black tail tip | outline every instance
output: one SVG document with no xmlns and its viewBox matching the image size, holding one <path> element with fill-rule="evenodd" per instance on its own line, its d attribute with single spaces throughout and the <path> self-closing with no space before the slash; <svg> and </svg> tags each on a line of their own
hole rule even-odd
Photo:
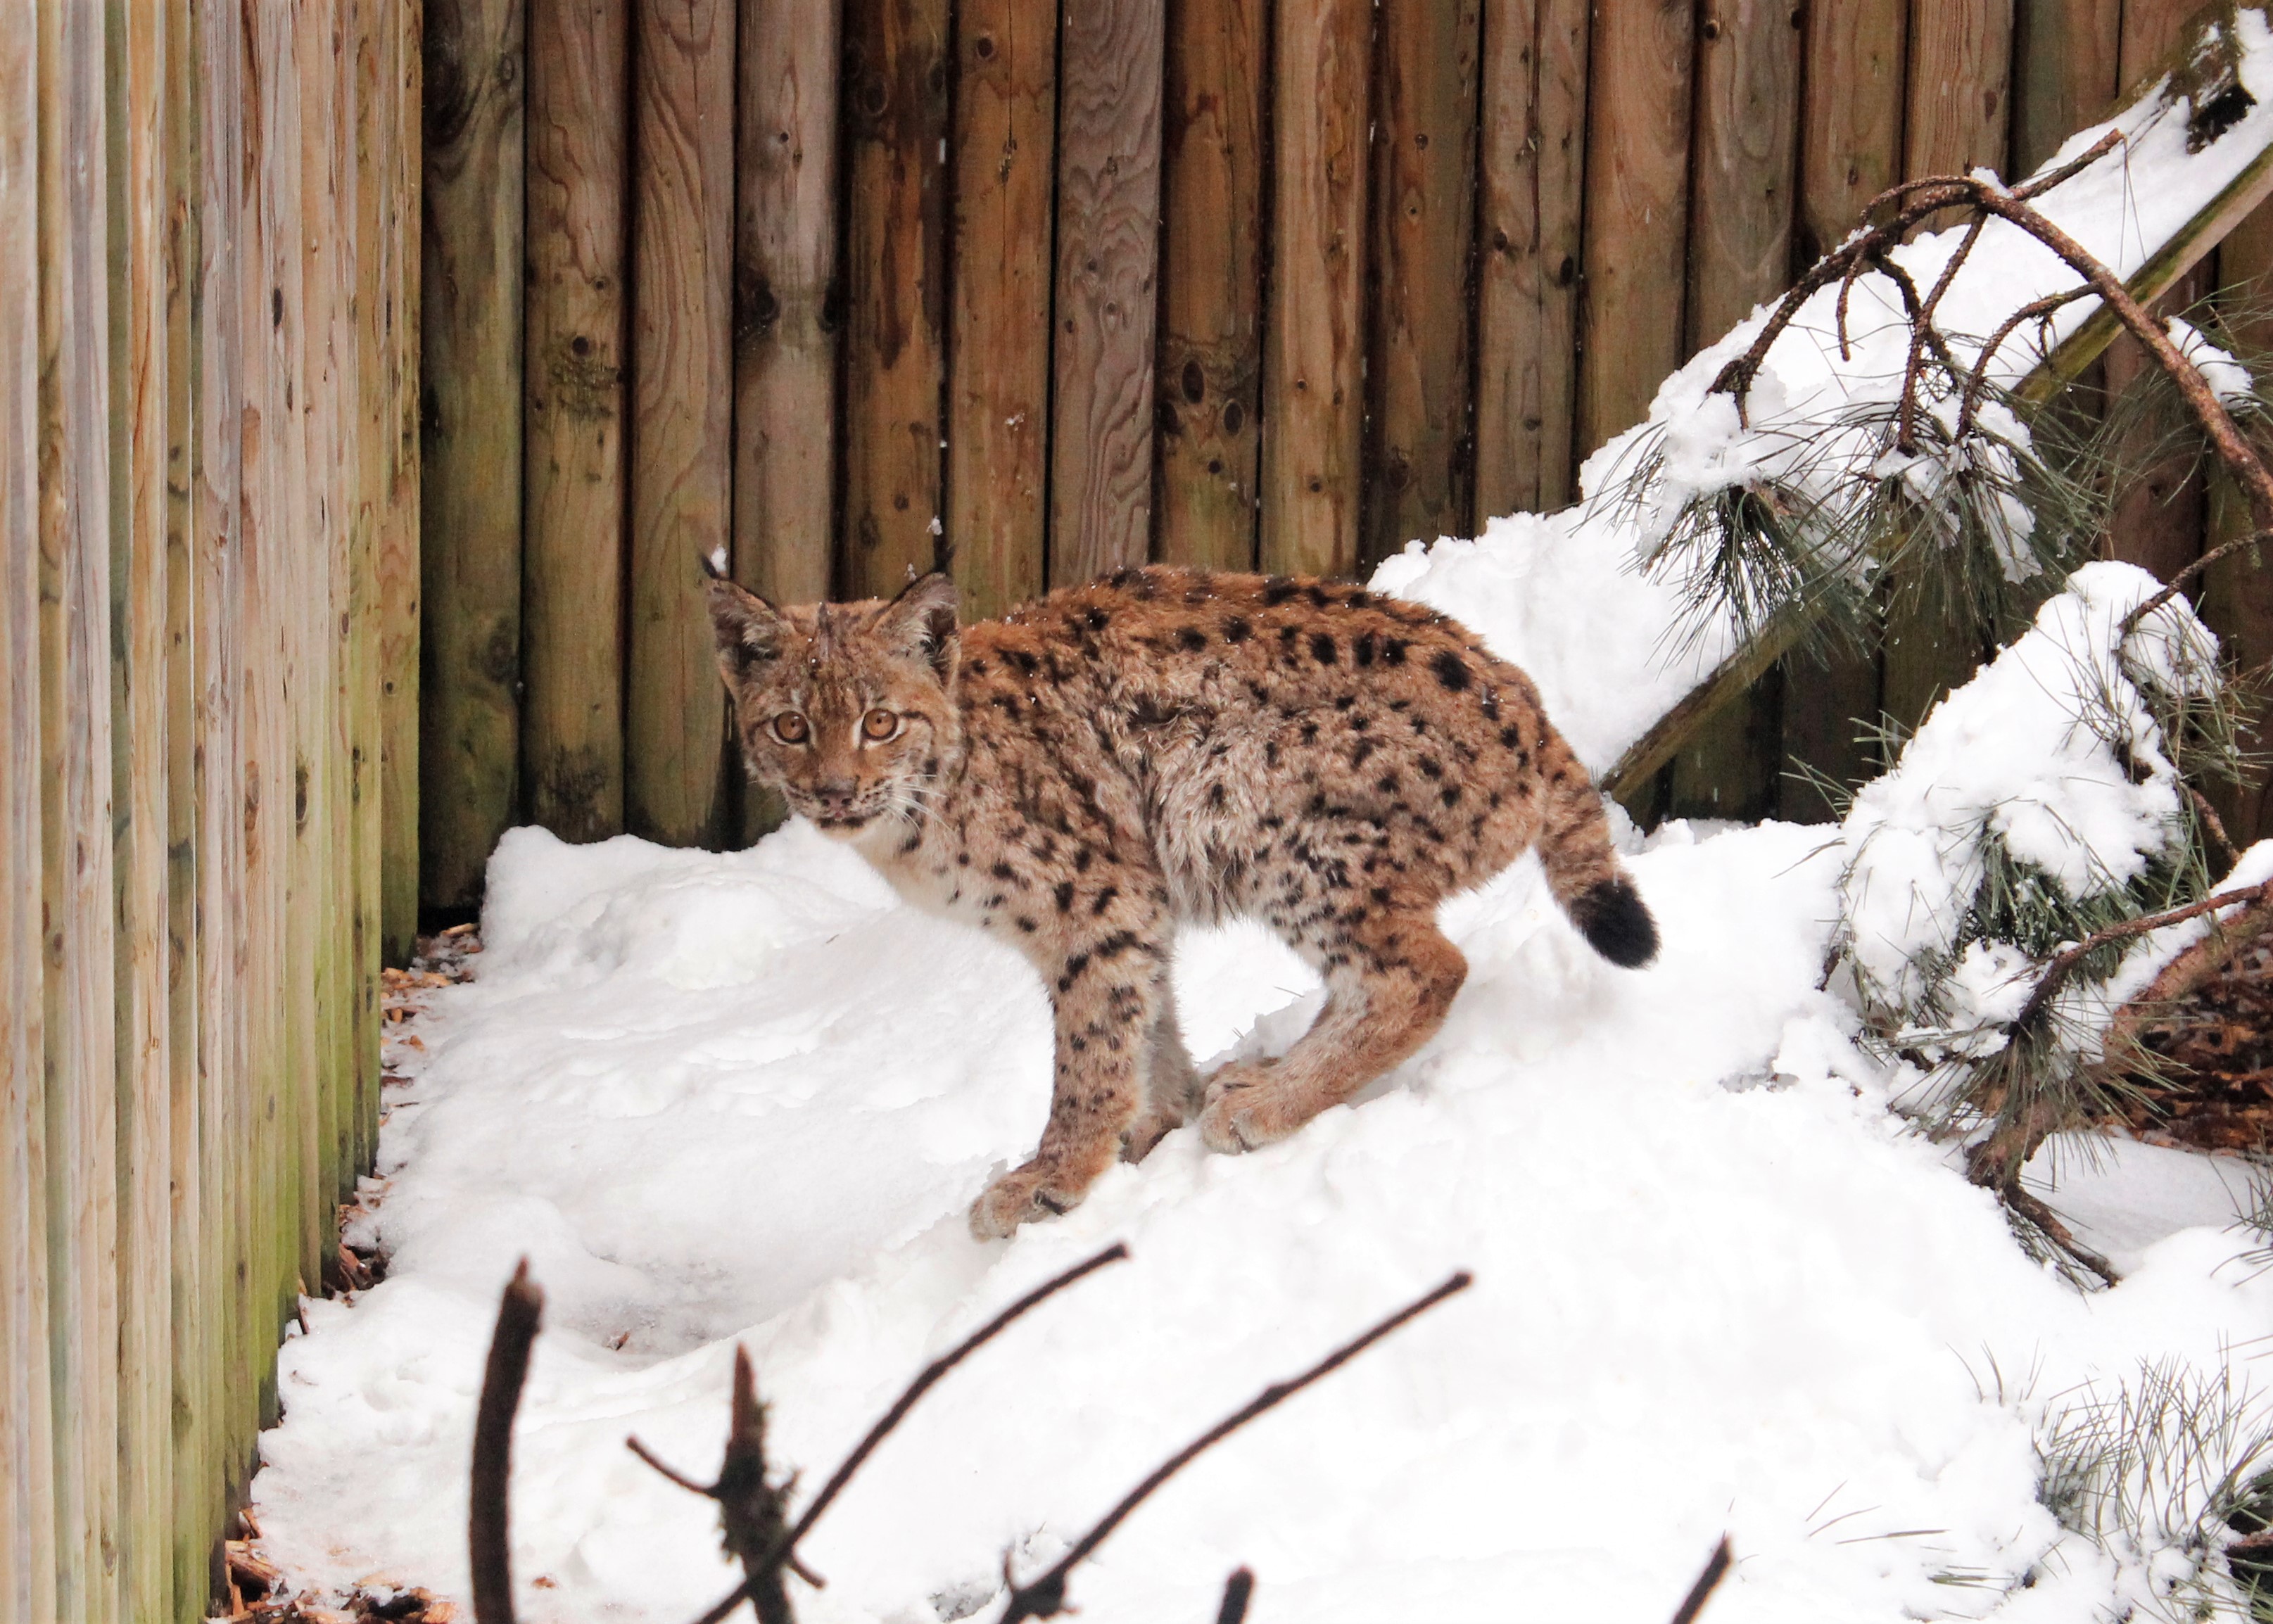
<svg viewBox="0 0 2273 1624">
<path fill-rule="evenodd" d="M 1659 939 L 1654 920 L 1629 879 L 1623 876 L 1599 881 L 1569 905 L 1571 917 L 1593 948 L 1609 962 L 1623 968 L 1639 968 L 1651 962 L 1658 954 Z"/>
</svg>

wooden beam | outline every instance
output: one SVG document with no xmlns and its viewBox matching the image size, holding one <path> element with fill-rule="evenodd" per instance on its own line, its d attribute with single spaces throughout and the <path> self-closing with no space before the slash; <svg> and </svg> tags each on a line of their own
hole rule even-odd
<svg viewBox="0 0 2273 1624">
<path fill-rule="evenodd" d="M 1057 241 L 1048 570 L 1051 585 L 1074 584 L 1149 558 L 1152 500 L 1161 100 L 1167 0 L 1083 0 L 1062 13 L 1057 165 Z"/>
<path fill-rule="evenodd" d="M 109 325 L 106 296 L 109 155 L 105 118 L 105 12 L 50 0 L 39 8 L 40 639 L 45 1153 L 57 1611 L 62 1617 L 104 1624 L 121 1616 L 116 1569 L 103 1555 L 118 1548 L 116 1003 L 114 982 L 111 794 Z"/>
<path fill-rule="evenodd" d="M 41 361 L 39 177 L 41 94 L 38 49 L 43 18 L 33 6 L 0 11 L 0 1455 L 11 1464 L 0 1476 L 0 1614 L 34 1620 L 54 1616 L 56 1574 L 55 1452 L 51 1419 L 43 1017 L 41 545 Z"/>
<path fill-rule="evenodd" d="M 536 0 L 528 19 L 527 258 L 524 360 L 521 769 L 529 819 L 574 842 L 607 838 L 624 828 L 623 655 L 625 311 L 630 128 L 628 17 L 624 0 Z"/>
<path fill-rule="evenodd" d="M 1274 11 L 1271 288 L 1266 318 L 1259 554 L 1260 567 L 1275 573 L 1349 577 L 1360 565 L 1364 347 L 1363 289 L 1373 12 L 1364 0 L 1318 0 L 1313 4 L 1279 4 Z"/>
<path fill-rule="evenodd" d="M 1472 528 L 1474 460 L 1471 368 L 1482 0 L 1386 0 L 1380 11 L 1375 68 L 1368 436 L 1362 549 L 1366 563 L 1377 562 L 1414 540 L 1429 542 Z"/>
<path fill-rule="evenodd" d="M 379 555 L 382 958 L 390 965 L 408 963 L 416 932 L 419 873 L 419 803 L 423 588 L 420 529 L 423 506 L 418 390 L 422 343 L 424 121 L 423 0 L 404 0 L 388 11 L 394 26 L 390 47 L 396 133 L 387 179 L 383 331 L 387 336 L 384 359 L 391 425 L 386 442 L 389 481 Z"/>
<path fill-rule="evenodd" d="M 420 547 L 424 602 L 419 765 L 421 902 L 427 907 L 461 909 L 476 900 L 490 850 L 516 812 L 522 511 L 521 481 L 498 473 L 521 468 L 524 90 L 521 0 L 428 0 L 424 15 L 425 135 L 422 194 Z"/>
<path fill-rule="evenodd" d="M 1476 446 L 1474 526 L 1495 515 L 1557 510 L 1574 495 L 1577 367 L 1590 11 L 1584 0 L 1484 0 L 1474 429 Z"/>
<path fill-rule="evenodd" d="M 1268 39 L 1267 0 L 1184 0 L 1174 14 L 1165 64 L 1155 556 L 1169 563 L 1244 572 L 1255 567 L 1262 378 Z"/>
<path fill-rule="evenodd" d="M 1643 417 L 1660 383 L 1682 360 L 1695 19 L 1687 0 L 1604 0 L 1596 8 L 1590 56 L 1581 346 L 1578 396 L 1579 452 L 1582 458 Z"/>
<path fill-rule="evenodd" d="M 937 526 L 943 527 L 941 399 L 945 373 L 947 225 L 945 145 L 949 136 L 948 0 L 844 0 L 842 12 L 845 149 L 843 539 L 837 584 L 849 596 L 889 595 L 934 560 Z"/>
<path fill-rule="evenodd" d="M 704 558 L 726 553 L 731 541 L 734 14 L 731 0 L 637 0 L 633 91 L 638 200 L 632 245 L 637 298 L 631 315 L 634 372 L 625 807 L 628 831 L 671 845 L 715 844 L 724 835 L 724 707 L 702 588 Z"/>
<path fill-rule="evenodd" d="M 1053 204 L 1057 175 L 1057 78 L 1059 7 L 1055 0 L 965 0 L 958 13 L 952 166 L 954 206 L 948 392 L 947 537 L 965 619 L 998 616 L 1045 588 L 1052 340 Z"/>
</svg>

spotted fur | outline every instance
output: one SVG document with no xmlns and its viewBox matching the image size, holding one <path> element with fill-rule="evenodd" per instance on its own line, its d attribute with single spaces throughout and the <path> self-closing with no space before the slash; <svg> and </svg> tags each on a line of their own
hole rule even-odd
<svg viewBox="0 0 2273 1624">
<path fill-rule="evenodd" d="M 957 627 L 952 581 L 925 576 L 893 600 L 780 610 L 722 580 L 709 587 L 719 652 L 748 769 L 826 832 L 852 844 L 914 903 L 973 924 L 1013 942 L 1041 972 L 1054 1001 L 1057 1037 L 1052 1113 L 1033 1158 L 996 1181 L 972 1209 L 973 1231 L 988 1237 L 1076 1204 L 1117 1153 L 1135 1160 L 1194 1112 L 1212 1149 L 1237 1151 L 1277 1141 L 1413 1053 L 1439 1026 L 1467 972 L 1463 957 L 1436 927 L 1437 904 L 1537 848 L 1555 895 L 1600 953 L 1627 966 L 1654 955 L 1656 928 L 1610 848 L 1601 801 L 1586 771 L 1546 719 L 1532 683 L 1452 620 L 1423 607 L 1322 581 L 1145 568 L 1053 594 L 1001 619 Z M 1312 1029 L 1279 1060 L 1228 1065 L 1201 1084 L 1178 1037 L 1167 968 L 1174 926 L 1239 916 L 1264 921 L 1320 971 L 1330 998 Z"/>
</svg>

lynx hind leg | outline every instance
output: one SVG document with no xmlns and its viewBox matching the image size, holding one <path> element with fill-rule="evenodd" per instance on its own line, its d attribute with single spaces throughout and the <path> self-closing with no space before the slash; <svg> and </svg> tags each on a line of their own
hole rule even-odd
<svg viewBox="0 0 2273 1624">
<path fill-rule="evenodd" d="M 1182 1039 L 1175 1012 L 1171 972 L 1164 965 L 1159 979 L 1159 1007 L 1148 1037 L 1144 1072 L 1144 1104 L 1137 1118 L 1123 1135 L 1121 1156 L 1131 1163 L 1141 1162 L 1167 1134 L 1180 1126 L 1194 1114 L 1201 1104 L 1202 1083 Z"/>
<path fill-rule="evenodd" d="M 1200 1126 L 1209 1149 L 1223 1153 L 1257 1149 L 1289 1135 L 1321 1111 L 1342 1102 L 1416 1051 L 1438 1029 L 1467 974 L 1466 962 L 1457 948 L 1438 932 L 1429 913 L 1375 915 L 1322 954 L 1317 943 L 1294 943 L 1324 967 L 1329 999 L 1309 1029 L 1277 1061 L 1227 1065 L 1208 1079 Z"/>
<path fill-rule="evenodd" d="M 1057 1052 L 1049 1119 L 1032 1159 L 997 1179 L 971 1208 L 971 1230 L 981 1240 L 1007 1237 L 1024 1222 L 1071 1210 L 1121 1152 L 1125 1134 L 1145 1107 L 1149 1039 L 1165 995 L 1166 956 L 1154 932 L 1120 929 L 1104 932 L 1066 955 L 1053 983 Z"/>
</svg>

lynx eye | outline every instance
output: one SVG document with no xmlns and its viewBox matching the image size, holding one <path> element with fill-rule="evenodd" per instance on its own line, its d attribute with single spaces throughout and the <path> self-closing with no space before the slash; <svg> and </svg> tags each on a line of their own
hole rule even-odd
<svg viewBox="0 0 2273 1624">
<path fill-rule="evenodd" d="M 891 711 L 880 707 L 869 710 L 863 718 L 862 731 L 865 737 L 870 741 L 880 742 L 889 739 L 899 730 L 900 717 Z"/>
<path fill-rule="evenodd" d="M 806 718 L 797 712 L 785 712 L 779 715 L 773 720 L 772 730 L 778 739 L 786 744 L 796 745 L 804 743 L 809 736 L 809 727 Z"/>
</svg>

